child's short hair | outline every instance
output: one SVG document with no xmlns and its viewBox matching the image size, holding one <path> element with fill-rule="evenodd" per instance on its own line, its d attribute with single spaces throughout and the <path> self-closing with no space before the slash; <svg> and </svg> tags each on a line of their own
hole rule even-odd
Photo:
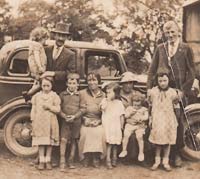
<svg viewBox="0 0 200 179">
<path fill-rule="evenodd" d="M 115 94 L 115 99 L 117 99 L 121 100 L 120 91 L 121 89 L 118 83 L 114 82 L 110 82 L 112 83 L 108 83 L 104 88 L 105 93 L 107 89 L 113 89 L 113 90 Z"/>
<path fill-rule="evenodd" d="M 42 82 L 44 79 L 50 82 L 51 82 L 53 88 L 54 84 L 54 78 L 51 76 L 46 76 L 42 78 L 40 78 L 40 84 L 42 84 Z"/>
<path fill-rule="evenodd" d="M 50 34 L 49 36 L 49 33 L 45 28 L 41 27 L 37 27 L 31 31 L 30 36 L 30 40 L 37 41 L 37 42 L 41 40 L 41 39 L 45 39 L 49 38 Z"/>
<path fill-rule="evenodd" d="M 156 81 L 158 81 L 158 77 L 162 77 L 166 75 L 169 79 L 169 70 L 164 68 L 160 68 L 162 69 L 158 69 L 156 76 Z"/>
<path fill-rule="evenodd" d="M 67 81 L 70 79 L 76 79 L 79 84 L 80 76 L 78 73 L 69 73 L 67 76 Z"/>
<path fill-rule="evenodd" d="M 135 94 L 132 99 L 134 101 L 139 101 L 144 102 L 145 100 L 145 95 L 138 93 L 139 94 Z"/>
</svg>

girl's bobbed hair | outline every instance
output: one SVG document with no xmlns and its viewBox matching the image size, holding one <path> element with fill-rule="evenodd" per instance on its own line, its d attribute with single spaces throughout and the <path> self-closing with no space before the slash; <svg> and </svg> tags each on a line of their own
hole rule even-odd
<svg viewBox="0 0 200 179">
<path fill-rule="evenodd" d="M 89 72 L 86 78 L 87 84 L 88 82 L 88 78 L 96 78 L 98 82 L 98 84 L 101 84 L 101 78 L 100 74 L 94 72 L 90 72 L 90 74 Z"/>
<path fill-rule="evenodd" d="M 158 81 L 158 77 L 162 77 L 166 75 L 169 79 L 169 70 L 165 68 L 161 68 L 159 69 L 158 70 L 156 76 L 156 81 Z"/>
<path fill-rule="evenodd" d="M 115 99 L 117 99 L 121 100 L 121 98 L 120 94 L 121 88 L 119 84 L 115 82 L 112 82 L 108 84 L 103 88 L 103 90 L 106 94 L 106 90 L 109 89 L 113 89 L 113 90 L 115 94 Z"/>
<path fill-rule="evenodd" d="M 37 27 L 31 31 L 30 36 L 30 40 L 34 41 L 38 41 L 37 42 L 41 40 L 42 39 L 48 39 L 50 35 L 49 34 L 48 30 L 42 27 Z"/>
</svg>

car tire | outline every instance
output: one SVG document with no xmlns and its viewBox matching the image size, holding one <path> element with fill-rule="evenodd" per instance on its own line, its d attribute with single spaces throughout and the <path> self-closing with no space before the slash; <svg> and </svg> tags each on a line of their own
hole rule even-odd
<svg viewBox="0 0 200 179">
<path fill-rule="evenodd" d="M 184 139 L 185 145 L 181 152 L 183 157 L 189 160 L 194 161 L 200 160 L 200 111 L 196 111 L 193 113 L 192 111 L 187 114 L 188 118 L 188 123 L 186 121 L 184 124 Z M 193 139 L 192 140 L 191 134 L 193 135 Z M 188 124 L 190 125 L 190 131 L 188 125 Z M 195 142 L 196 146 L 194 144 Z"/>
<path fill-rule="evenodd" d="M 26 109 L 19 109 L 19 110 L 15 112 L 11 115 L 8 118 L 4 126 L 4 140 L 7 147 L 12 153 L 18 156 L 23 157 L 28 157 L 36 155 L 38 151 L 38 148 L 36 147 L 32 147 L 31 144 L 31 131 L 30 127 L 28 128 L 27 129 L 28 124 L 30 126 L 31 126 L 30 115 L 30 110 Z M 15 138 L 14 133 L 16 133 L 20 140 L 22 135 L 25 131 L 27 133 L 28 130 L 28 139 L 23 137 L 22 138 L 24 141 L 29 143 L 29 146 L 25 146 L 23 145 Z M 26 127 L 23 126 L 27 125 Z"/>
</svg>

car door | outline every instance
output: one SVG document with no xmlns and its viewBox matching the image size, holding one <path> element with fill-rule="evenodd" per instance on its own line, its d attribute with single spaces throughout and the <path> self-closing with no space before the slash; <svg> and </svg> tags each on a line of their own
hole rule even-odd
<svg viewBox="0 0 200 179">
<path fill-rule="evenodd" d="M 0 77 L 0 101 L 1 105 L 8 101 L 9 100 L 19 96 L 21 96 L 22 92 L 28 90 L 31 86 L 33 82 L 33 80 L 30 75 L 30 72 L 28 64 L 28 48 L 21 48 L 23 49 L 18 49 L 12 52 L 10 52 L 6 60 L 6 64 L 4 66 L 3 72 Z"/>
</svg>

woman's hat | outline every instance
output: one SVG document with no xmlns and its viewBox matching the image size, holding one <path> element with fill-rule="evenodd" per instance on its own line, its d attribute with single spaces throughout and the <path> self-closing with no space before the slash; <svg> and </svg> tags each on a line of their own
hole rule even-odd
<svg viewBox="0 0 200 179">
<path fill-rule="evenodd" d="M 121 78 L 120 83 L 131 82 L 137 81 L 135 75 L 131 72 L 126 72 L 122 74 Z"/>
<path fill-rule="evenodd" d="M 70 35 L 72 34 L 69 32 L 70 25 L 69 24 L 61 23 L 57 23 L 55 29 L 51 30 L 52 31 L 50 32 L 63 34 Z"/>
</svg>

